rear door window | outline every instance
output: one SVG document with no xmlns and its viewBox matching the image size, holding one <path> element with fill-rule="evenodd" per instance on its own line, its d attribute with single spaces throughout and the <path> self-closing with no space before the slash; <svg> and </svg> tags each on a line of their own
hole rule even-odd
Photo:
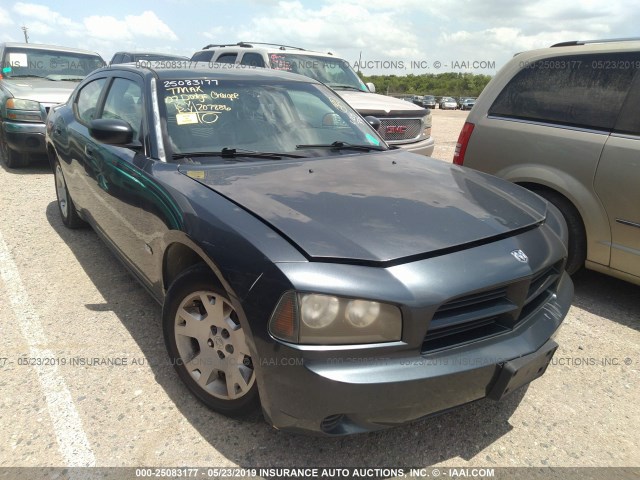
<svg viewBox="0 0 640 480">
<path fill-rule="evenodd" d="M 498 96 L 489 110 L 489 115 L 604 130 L 613 129 L 628 92 L 635 73 L 640 69 L 640 53 L 607 53 L 556 57 L 529 63 L 523 60 L 522 69 L 507 85 Z"/>
<path fill-rule="evenodd" d="M 241 65 L 244 65 L 256 67 L 265 67 L 265 62 L 261 54 L 253 52 L 248 52 L 243 55 L 241 62 Z"/>
</svg>

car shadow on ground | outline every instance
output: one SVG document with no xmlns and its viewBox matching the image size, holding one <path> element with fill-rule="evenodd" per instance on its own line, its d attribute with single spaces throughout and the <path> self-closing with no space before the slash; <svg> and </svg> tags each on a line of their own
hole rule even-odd
<svg viewBox="0 0 640 480">
<path fill-rule="evenodd" d="M 575 295 L 573 305 L 596 315 L 640 331 L 640 286 L 593 271 L 583 269 L 574 276 Z"/>
<path fill-rule="evenodd" d="M 161 309 L 117 260 L 94 232 L 90 228 L 72 231 L 65 228 L 61 222 L 55 201 L 47 206 L 46 215 L 49 223 L 70 249 L 106 302 L 98 305 L 86 304 L 88 317 L 94 311 L 112 311 L 128 330 L 145 357 L 152 370 L 156 381 L 163 389 L 179 411 L 199 433 L 203 439 L 230 461 L 244 468 L 308 466 L 313 467 L 390 467 L 425 466 L 455 458 L 470 459 L 513 429 L 508 421 L 525 395 L 526 388 L 521 389 L 500 403 L 484 400 L 469 404 L 449 412 L 394 429 L 348 437 L 330 438 L 310 437 L 277 431 L 268 425 L 259 415 L 245 420 L 230 419 L 209 410 L 201 404 L 186 390 L 168 361 L 161 332 Z M 208 457 L 204 454 L 201 458 L 205 463 Z M 159 441 L 148 437 L 150 443 Z"/>
<path fill-rule="evenodd" d="M 46 157 L 42 156 L 43 157 L 37 156 L 39 157 L 32 157 L 28 165 L 18 168 L 8 168 L 2 159 L 0 157 L 0 167 L 6 172 L 12 174 L 20 175 L 43 174 L 48 173 L 52 173 L 51 168 Z"/>
</svg>

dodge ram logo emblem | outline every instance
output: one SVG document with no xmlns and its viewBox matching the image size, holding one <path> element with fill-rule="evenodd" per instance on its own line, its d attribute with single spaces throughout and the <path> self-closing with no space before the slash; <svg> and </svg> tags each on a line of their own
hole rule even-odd
<svg viewBox="0 0 640 480">
<path fill-rule="evenodd" d="M 403 134 L 407 131 L 407 127 L 402 125 L 396 126 L 391 125 L 386 127 L 386 133 L 389 134 Z"/>
<path fill-rule="evenodd" d="M 528 258 L 526 254 L 521 250 L 517 249 L 510 252 L 512 256 L 520 262 L 524 263 L 528 263 Z"/>
</svg>

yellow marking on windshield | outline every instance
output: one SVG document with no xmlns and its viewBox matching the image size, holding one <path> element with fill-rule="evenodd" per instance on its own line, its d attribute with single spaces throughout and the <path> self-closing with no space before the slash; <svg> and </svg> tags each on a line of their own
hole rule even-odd
<svg viewBox="0 0 640 480">
<path fill-rule="evenodd" d="M 199 123 L 198 113 L 179 113 L 177 114 L 176 115 L 176 121 L 178 125 L 182 125 Z"/>
</svg>

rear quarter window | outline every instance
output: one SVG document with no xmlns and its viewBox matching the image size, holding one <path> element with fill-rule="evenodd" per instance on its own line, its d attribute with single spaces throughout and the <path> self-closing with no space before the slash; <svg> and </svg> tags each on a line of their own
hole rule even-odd
<svg viewBox="0 0 640 480">
<path fill-rule="evenodd" d="M 630 90 L 630 92 L 625 101 L 614 131 L 618 133 L 640 136 L 640 116 L 638 113 L 638 107 L 640 104 L 640 73 L 636 73 L 636 76 Z"/>
<path fill-rule="evenodd" d="M 498 96 L 489 110 L 489 115 L 514 118 L 588 128 L 609 130 L 613 129 L 635 74 L 640 68 L 640 53 L 626 53 L 616 54 L 606 53 L 555 57 L 530 63 L 523 60 L 519 73 L 515 75 Z"/>
</svg>

